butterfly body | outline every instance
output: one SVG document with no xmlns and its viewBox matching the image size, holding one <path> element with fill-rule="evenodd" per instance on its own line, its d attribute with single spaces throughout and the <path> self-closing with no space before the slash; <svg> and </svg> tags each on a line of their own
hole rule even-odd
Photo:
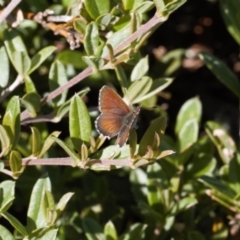
<svg viewBox="0 0 240 240">
<path fill-rule="evenodd" d="M 95 124 L 97 129 L 99 133 L 109 138 L 117 136 L 116 144 L 122 147 L 127 140 L 129 135 L 130 129 L 135 125 L 137 117 L 140 111 L 140 106 L 135 109 L 125 103 L 123 100 L 114 90 L 107 86 L 103 86 L 99 94 L 99 109 L 101 113 L 99 117 L 96 120 Z"/>
</svg>

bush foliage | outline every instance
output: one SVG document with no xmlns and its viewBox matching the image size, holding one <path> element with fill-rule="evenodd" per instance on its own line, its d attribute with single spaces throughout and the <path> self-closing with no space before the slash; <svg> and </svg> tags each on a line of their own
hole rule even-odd
<svg viewBox="0 0 240 240">
<path fill-rule="evenodd" d="M 236 140 L 231 137 L 225 126 L 213 119 L 202 122 L 204 106 L 198 96 L 188 99 L 177 111 L 175 120 L 171 119 L 165 106 L 169 96 L 168 88 L 173 83 L 185 60 L 198 61 L 200 66 L 205 65 L 215 78 L 227 87 L 236 100 L 240 98 L 240 85 L 236 73 L 222 60 L 206 48 L 195 52 L 192 57 L 189 49 L 179 48 L 164 52 L 159 48 L 151 58 L 146 54 L 150 40 L 156 31 L 161 31 L 161 25 L 186 4 L 187 0 L 158 0 L 148 1 L 138 0 L 126 1 L 96 0 L 74 1 L 58 0 L 60 1 L 11 1 L 11 5 L 2 0 L 3 9 L 0 16 L 0 60 L 1 114 L 0 135 L 1 151 L 0 216 L 0 239 L 104 239 L 108 240 L 163 239 L 236 239 L 240 236 L 239 229 L 240 225 L 239 218 L 240 209 L 238 198 L 240 186 L 240 157 Z M 96 131 L 94 121 L 99 114 L 98 107 L 98 97 L 100 88 L 105 85 L 114 87 L 129 104 L 141 105 L 137 129 L 131 129 L 128 142 L 121 148 Z M 236 43 L 240 45 L 240 29 L 238 21 L 240 14 L 240 3 L 236 1 L 219 0 L 220 13 L 227 29 Z M 172 132 L 166 130 L 169 122 L 173 123 Z"/>
</svg>

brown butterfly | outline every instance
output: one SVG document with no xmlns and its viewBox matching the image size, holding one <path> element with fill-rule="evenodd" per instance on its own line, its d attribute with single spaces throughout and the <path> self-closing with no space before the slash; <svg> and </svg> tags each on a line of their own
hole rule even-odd
<svg viewBox="0 0 240 240">
<path fill-rule="evenodd" d="M 129 136 L 130 130 L 133 127 L 135 127 L 135 123 L 138 115 L 140 111 L 141 107 L 139 106 L 133 110 L 132 106 L 127 105 L 124 101 L 114 90 L 107 86 L 103 86 L 100 91 L 99 96 L 99 110 L 101 113 L 97 119 L 95 123 L 97 131 L 101 134 L 105 136 L 109 139 L 117 135 L 116 144 L 121 147 L 125 144 Z"/>
</svg>

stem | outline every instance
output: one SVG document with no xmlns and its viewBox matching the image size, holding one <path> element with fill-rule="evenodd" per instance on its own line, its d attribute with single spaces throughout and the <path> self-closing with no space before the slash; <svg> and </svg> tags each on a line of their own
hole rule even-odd
<svg viewBox="0 0 240 240">
<path fill-rule="evenodd" d="M 13 10 L 21 1 L 22 0 L 12 0 L 2 12 L 0 16 L 0 23 L 2 23 L 8 16 Z"/>
<path fill-rule="evenodd" d="M 23 83 L 23 77 L 19 74 L 16 78 L 14 82 L 7 88 L 1 92 L 0 97 L 0 102 L 1 102 L 13 91 L 21 84 Z"/>
<path fill-rule="evenodd" d="M 22 166 L 28 166 L 43 165 L 47 165 L 68 166 L 73 166 L 74 164 L 74 162 L 72 158 L 68 157 L 64 158 L 50 158 L 30 159 L 22 159 Z M 109 159 L 90 159 L 85 166 L 91 166 L 95 164 L 100 164 L 104 166 L 124 166 L 133 167 L 133 165 L 131 159 L 127 158 L 128 159 L 113 159 L 115 160 Z M 5 166 L 9 166 L 9 161 L 7 160 L 3 160 Z"/>
</svg>

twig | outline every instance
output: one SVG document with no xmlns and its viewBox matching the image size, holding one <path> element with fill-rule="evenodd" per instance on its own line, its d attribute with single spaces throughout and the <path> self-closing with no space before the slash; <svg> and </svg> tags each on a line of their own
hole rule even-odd
<svg viewBox="0 0 240 240">
<path fill-rule="evenodd" d="M 49 165 L 54 166 L 52 165 L 63 166 L 74 166 L 74 162 L 72 158 L 68 157 L 64 158 L 50 158 L 30 159 L 23 159 L 22 162 L 22 166 L 28 166 L 45 165 Z M 96 164 L 100 164 L 103 166 L 124 166 L 133 167 L 133 165 L 131 159 L 127 159 L 129 158 L 125 159 L 92 159 L 88 161 L 87 162 L 85 166 L 91 166 Z M 5 166 L 9 166 L 9 161 L 7 160 L 3 160 Z"/>
<path fill-rule="evenodd" d="M 0 97 L 0 102 L 1 102 L 16 88 L 21 84 L 23 83 L 23 77 L 19 74 L 16 78 L 14 82 L 7 88 L 1 92 Z"/>
<path fill-rule="evenodd" d="M 2 23 L 8 16 L 13 10 L 21 1 L 22 0 L 12 0 L 8 5 L 2 12 L 0 16 L 0 23 Z"/>
</svg>

